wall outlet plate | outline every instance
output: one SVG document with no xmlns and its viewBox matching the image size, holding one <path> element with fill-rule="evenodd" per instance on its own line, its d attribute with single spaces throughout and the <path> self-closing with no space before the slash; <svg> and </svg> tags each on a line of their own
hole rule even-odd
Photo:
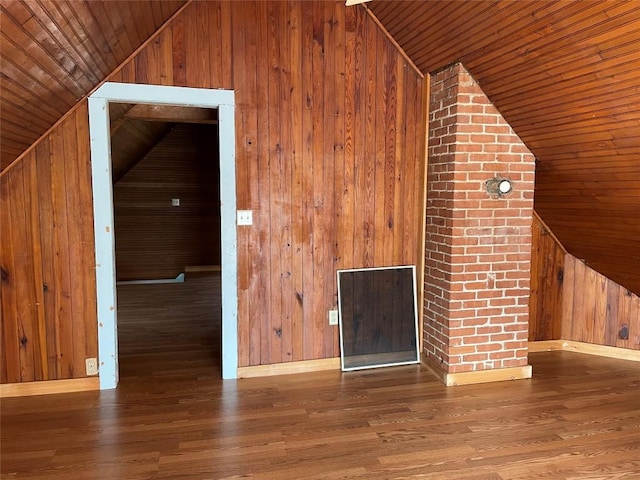
<svg viewBox="0 0 640 480">
<path fill-rule="evenodd" d="M 95 358 L 88 358 L 85 360 L 86 368 L 86 375 L 90 376 L 93 375 L 97 375 L 98 373 L 98 366 L 97 359 Z"/>
<path fill-rule="evenodd" d="M 339 321 L 338 318 L 338 311 L 336 310 L 330 310 L 329 313 L 329 325 L 338 325 Z"/>
<path fill-rule="evenodd" d="M 238 210 L 237 213 L 237 225 L 240 226 L 245 226 L 252 225 L 252 210 Z"/>
<path fill-rule="evenodd" d="M 180 199 L 178 198 L 172 198 L 172 206 L 180 206 Z"/>
</svg>

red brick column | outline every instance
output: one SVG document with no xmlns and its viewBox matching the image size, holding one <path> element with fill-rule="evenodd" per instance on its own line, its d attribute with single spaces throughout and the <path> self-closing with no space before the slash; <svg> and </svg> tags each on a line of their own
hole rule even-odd
<svg viewBox="0 0 640 480">
<path fill-rule="evenodd" d="M 462 65 L 457 63 L 431 77 L 430 123 L 425 273 L 424 336 L 424 358 L 445 380 L 448 374 L 527 366 L 528 309 L 535 160 L 533 156 Z M 512 182 L 513 191 L 503 196 L 488 193 L 486 182 L 494 177 L 507 178 Z"/>
</svg>

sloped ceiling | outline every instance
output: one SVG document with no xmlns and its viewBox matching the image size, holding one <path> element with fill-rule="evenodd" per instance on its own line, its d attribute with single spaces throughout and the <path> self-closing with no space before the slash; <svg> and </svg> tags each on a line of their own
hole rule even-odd
<svg viewBox="0 0 640 480">
<path fill-rule="evenodd" d="M 570 252 L 610 278 L 640 295 L 640 4 L 637 0 L 513 1 L 396 1 L 374 0 L 364 6 L 372 11 L 422 72 L 433 72 L 455 61 L 462 61 L 537 158 L 536 210 Z M 0 165 L 3 169 L 114 69 L 187 1 L 183 0 L 0 0 Z"/>
<path fill-rule="evenodd" d="M 203 124 L 218 125 L 218 110 L 203 108 L 117 103 L 109 103 L 111 130 L 111 145 L 112 179 L 115 185 L 132 168 L 141 160 L 167 135 L 172 131 L 177 124 Z"/>
<path fill-rule="evenodd" d="M 610 0 L 542 1 L 414 1 L 398 2 L 374 0 L 366 4 L 423 73 L 433 72 L 453 62 L 461 61 L 476 79 L 489 97 L 537 158 L 535 208 L 569 252 L 635 293 L 640 295 L 640 2 Z"/>
<path fill-rule="evenodd" d="M 67 0 L 0 0 L 0 167 L 4 169 L 74 105 L 95 87 L 183 5 L 186 0 L 93 0 L 89 1 Z"/>
</svg>

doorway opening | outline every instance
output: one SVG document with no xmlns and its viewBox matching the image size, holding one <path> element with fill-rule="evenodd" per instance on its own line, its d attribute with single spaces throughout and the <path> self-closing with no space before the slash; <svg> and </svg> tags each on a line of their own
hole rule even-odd
<svg viewBox="0 0 640 480">
<path fill-rule="evenodd" d="M 92 181 L 94 205 L 94 225 L 96 249 L 96 269 L 98 336 L 100 389 L 116 388 L 118 381 L 117 313 L 115 255 L 114 214 L 112 177 L 111 126 L 109 108 L 110 103 L 159 106 L 194 107 L 217 110 L 219 139 L 220 237 L 220 270 L 222 325 L 222 378 L 237 378 L 237 278 L 235 164 L 234 91 L 112 83 L 105 83 L 89 97 L 89 117 L 91 141 Z"/>
<path fill-rule="evenodd" d="M 110 103 L 110 112 L 117 294 L 119 378 L 129 383 L 151 377 L 173 380 L 178 376 L 189 377 L 195 374 L 221 379 L 220 226 L 219 171 L 217 110 L 201 108 Z"/>
</svg>

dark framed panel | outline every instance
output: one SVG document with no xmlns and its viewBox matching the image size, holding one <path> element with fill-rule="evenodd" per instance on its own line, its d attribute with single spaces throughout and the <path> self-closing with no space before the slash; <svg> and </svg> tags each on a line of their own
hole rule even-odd
<svg viewBox="0 0 640 480">
<path fill-rule="evenodd" d="M 346 371 L 387 366 L 419 363 L 418 322 L 415 271 L 415 266 L 386 267 L 338 270 L 337 275 L 341 356 L 342 371 Z"/>
</svg>

